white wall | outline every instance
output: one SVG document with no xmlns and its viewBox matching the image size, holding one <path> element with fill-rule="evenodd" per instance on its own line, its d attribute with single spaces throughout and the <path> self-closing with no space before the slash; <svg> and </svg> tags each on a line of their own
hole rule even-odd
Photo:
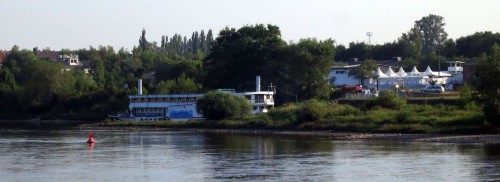
<svg viewBox="0 0 500 182">
<path fill-rule="evenodd" d="M 340 86 L 345 85 L 352 86 L 357 85 L 359 84 L 359 80 L 352 77 L 349 77 L 348 73 L 349 69 L 341 68 L 333 68 L 331 72 L 329 74 L 329 78 L 335 77 L 336 78 L 334 83 L 332 84 L 335 86 Z"/>
</svg>

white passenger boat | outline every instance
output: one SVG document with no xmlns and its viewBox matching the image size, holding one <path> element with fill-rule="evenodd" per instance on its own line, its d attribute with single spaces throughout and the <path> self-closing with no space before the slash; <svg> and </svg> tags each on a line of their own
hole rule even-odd
<svg viewBox="0 0 500 182">
<path fill-rule="evenodd" d="M 202 114 L 196 111 L 196 100 L 204 96 L 204 94 L 168 94 L 146 95 L 142 95 L 142 80 L 138 80 L 138 95 L 129 95 L 129 109 L 124 113 L 109 116 L 112 120 L 133 121 L 146 121 L 169 120 L 175 120 L 179 121 L 188 120 L 204 119 Z M 274 91 L 262 91 L 260 87 L 260 77 L 256 76 L 256 91 L 252 92 L 237 92 L 233 89 L 219 89 L 219 91 L 230 93 L 234 95 L 247 98 L 253 106 L 252 114 L 266 112 L 274 107 Z"/>
</svg>

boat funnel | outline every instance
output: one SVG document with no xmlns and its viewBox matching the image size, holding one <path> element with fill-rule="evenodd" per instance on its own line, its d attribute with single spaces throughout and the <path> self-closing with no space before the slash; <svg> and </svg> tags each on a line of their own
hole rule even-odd
<svg viewBox="0 0 500 182">
<path fill-rule="evenodd" d="M 261 91 L 260 76 L 256 76 L 256 92 L 260 92 Z"/>
<path fill-rule="evenodd" d="M 142 95 L 142 79 L 139 79 L 138 82 L 138 95 Z"/>
</svg>

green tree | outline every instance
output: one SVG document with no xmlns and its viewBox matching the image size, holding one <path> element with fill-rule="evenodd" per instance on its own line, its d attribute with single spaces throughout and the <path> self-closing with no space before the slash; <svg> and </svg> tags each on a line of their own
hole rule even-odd
<svg viewBox="0 0 500 182">
<path fill-rule="evenodd" d="M 0 104 L 4 106 L 9 106 L 0 108 L 0 113 L 8 113 L 9 116 L 13 113 L 17 113 L 22 112 L 22 108 L 21 108 L 17 98 L 19 94 L 23 92 L 23 88 L 17 85 L 14 75 L 10 70 L 9 68 L 5 67 L 0 70 Z"/>
<path fill-rule="evenodd" d="M 90 93 L 97 88 L 97 84 L 96 83 L 91 76 L 80 69 L 76 69 L 71 71 L 75 80 L 74 87 L 75 93 L 76 91 L 76 96 L 79 96 L 84 95 Z"/>
<path fill-rule="evenodd" d="M 156 92 L 158 94 L 181 94 L 198 93 L 202 89 L 201 85 L 194 83 L 196 82 L 192 79 L 187 77 L 183 74 L 174 80 L 170 80 L 166 81 L 167 82 L 162 81 L 158 84 Z"/>
<path fill-rule="evenodd" d="M 67 86 L 63 81 L 64 73 L 61 72 L 62 68 L 61 64 L 45 62 L 37 61 L 25 67 L 23 70 L 24 75 L 26 75 L 25 86 L 25 91 L 20 97 L 21 103 L 25 104 L 26 107 L 30 108 L 36 108 L 41 107 L 42 110 L 47 108 L 56 97 L 56 95 L 65 95 L 66 93 L 64 87 Z"/>
<path fill-rule="evenodd" d="M 372 99 L 368 101 L 364 106 L 368 109 L 372 109 L 377 106 L 379 106 L 383 108 L 393 109 L 394 110 L 398 110 L 404 106 L 405 104 L 406 106 L 406 100 L 398 97 L 397 93 L 393 93 L 386 90 L 382 90 L 379 95 L 379 96 Z"/>
<path fill-rule="evenodd" d="M 398 40 L 398 44 L 403 47 L 402 48 L 401 56 L 405 58 L 409 58 L 410 57 L 414 59 L 416 59 L 420 58 L 422 54 L 423 44 L 420 32 L 415 28 L 412 28 L 409 32 L 405 33 L 403 33 L 401 37 Z"/>
<path fill-rule="evenodd" d="M 269 70 L 271 66 L 278 61 L 279 57 L 278 51 L 287 44 L 281 38 L 280 31 L 277 26 L 259 24 L 254 26 L 245 26 L 237 30 L 226 28 L 220 31 L 219 35 L 213 44 L 211 50 L 203 61 L 204 77 L 204 86 L 210 88 L 234 88 L 238 90 L 253 90 L 255 87 L 255 76 L 259 75 L 267 79 L 275 78 L 275 73 Z"/>
<path fill-rule="evenodd" d="M 206 44 L 207 44 L 206 49 L 207 51 L 206 50 L 207 54 L 209 52 L 211 47 L 214 40 L 213 34 L 211 29 L 209 29 L 209 30 L 206 37 Z"/>
<path fill-rule="evenodd" d="M 500 33 L 493 33 L 489 31 L 484 31 L 486 32 L 477 32 L 471 35 L 465 36 L 466 37 L 461 37 L 456 40 L 456 45 L 455 47 L 457 52 L 456 53 L 457 56 L 464 56 L 470 58 L 478 57 L 482 54 L 484 53 L 491 54 L 491 47 L 495 44 L 500 44 Z"/>
<path fill-rule="evenodd" d="M 200 35 L 200 50 L 204 53 L 208 52 L 207 51 L 206 46 L 207 46 L 206 43 L 206 38 L 205 34 L 203 30 L 201 30 Z"/>
<path fill-rule="evenodd" d="M 375 71 L 377 68 L 376 62 L 373 60 L 366 60 L 362 62 L 361 63 L 361 64 L 353 70 L 349 71 L 348 75 L 355 78 L 359 80 L 360 84 L 360 85 L 364 85 L 364 80 L 369 78 L 373 78 L 377 75 L 375 75 Z"/>
<path fill-rule="evenodd" d="M 483 106 L 483 111 L 490 124 L 500 126 L 500 84 L 498 84 L 498 75 L 500 75 L 500 47 L 496 43 L 492 48 L 492 54 L 487 57 L 483 57 L 477 69 L 477 75 L 478 81 L 476 86 L 479 94 L 479 99 Z"/>
<path fill-rule="evenodd" d="M 415 22 L 414 28 L 420 33 L 421 40 L 422 38 L 423 48 L 422 52 L 423 52 L 425 56 L 429 56 L 431 54 L 436 52 L 441 46 L 447 38 L 447 34 L 444 29 L 444 27 L 446 24 L 443 17 L 438 15 L 429 14 L 428 16 L 423 17 L 419 20 Z"/>
<path fill-rule="evenodd" d="M 146 38 L 146 32 L 144 28 L 142 31 L 142 33 L 139 40 L 139 48 L 143 50 L 147 50 L 148 48 L 148 44 L 149 44 Z"/>
<path fill-rule="evenodd" d="M 2 90 L 15 90 L 18 86 L 14 75 L 11 70 L 7 67 L 5 67 L 0 70 L 1 79 L 0 77 L 0 88 L 2 88 Z"/>
<path fill-rule="evenodd" d="M 460 96 L 459 101 L 459 105 L 460 107 L 469 111 L 475 110 L 479 108 L 476 103 L 477 99 L 477 94 L 475 90 L 472 85 L 467 84 L 463 84 L 465 85 L 460 86 L 458 90 L 459 90 Z"/>
<path fill-rule="evenodd" d="M 213 91 L 215 92 L 210 92 L 206 93 L 203 97 L 197 100 L 197 104 L 196 108 L 199 113 L 202 113 L 205 118 L 211 120 L 218 120 L 234 116 L 240 116 L 245 115 L 250 113 L 252 106 L 249 101 L 242 97 L 235 96 L 231 94 L 217 91 Z"/>
<path fill-rule="evenodd" d="M 353 42 L 350 43 L 349 44 L 349 48 L 346 50 L 348 55 L 349 55 L 349 59 L 352 58 L 357 58 L 360 60 L 372 59 L 371 58 L 370 52 L 371 54 L 371 46 L 362 42 L 357 43 Z"/>
<path fill-rule="evenodd" d="M 334 42 L 333 40 L 318 41 L 315 39 L 302 39 L 296 44 L 292 44 L 283 49 L 284 51 L 280 54 L 284 57 L 272 65 L 267 69 L 272 72 L 268 75 L 275 75 L 274 83 L 280 86 L 280 89 L 290 93 L 295 93 L 301 100 L 315 98 L 324 99 L 328 98 L 331 90 L 329 82 L 327 78 L 330 71 L 330 66 L 333 61 L 335 53 Z"/>
</svg>

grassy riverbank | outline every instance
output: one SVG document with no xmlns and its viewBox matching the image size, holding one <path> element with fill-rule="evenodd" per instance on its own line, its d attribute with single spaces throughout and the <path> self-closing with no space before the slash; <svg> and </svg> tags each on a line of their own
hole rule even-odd
<svg viewBox="0 0 500 182">
<path fill-rule="evenodd" d="M 127 126 L 148 127 L 171 128 L 204 128 L 247 129 L 282 130 L 298 130 L 302 131 L 319 130 L 325 130 L 337 132 L 361 132 L 384 133 L 419 133 L 434 134 L 438 133 L 443 134 L 468 134 L 495 133 L 499 130 L 486 124 L 482 112 L 478 110 L 467 110 L 461 109 L 456 106 L 438 105 L 433 106 L 427 105 L 402 104 L 399 109 L 392 109 L 376 106 L 370 109 L 362 109 L 353 107 L 349 105 L 334 104 L 318 101 L 308 101 L 303 103 L 286 105 L 264 114 L 250 115 L 228 118 L 216 121 L 198 121 L 178 122 L 168 121 L 146 122 L 120 122 L 108 121 L 101 124 L 101 126 Z"/>
<path fill-rule="evenodd" d="M 232 117 L 220 120 L 185 121 L 181 122 L 169 121 L 143 122 L 103 121 L 96 125 L 91 125 L 97 129 L 101 127 L 120 128 L 124 127 L 133 128 L 155 129 L 160 128 L 192 128 L 215 129 L 241 129 L 282 131 L 286 130 L 299 131 L 355 132 L 360 133 L 403 133 L 410 134 L 414 133 L 425 134 L 485 134 L 498 133 L 500 129 L 487 123 L 483 113 L 478 106 L 471 104 L 461 107 L 457 106 L 461 101 L 455 98 L 454 104 L 443 104 L 428 98 L 424 104 L 408 104 L 408 100 L 402 99 L 391 93 L 381 93 L 379 97 L 364 100 L 362 104 L 358 103 L 353 105 L 331 103 L 318 100 L 309 100 L 299 103 L 288 104 L 261 114 Z M 63 120 L 42 120 L 38 119 L 33 121 L 29 120 L 9 123 L 21 126 L 29 124 L 39 127 L 43 126 L 54 127 L 63 124 L 72 124 Z M 0 122 L 0 126 L 10 122 Z M 443 97 L 437 100 L 443 102 Z M 426 103 L 439 103 L 432 105 Z M 86 123 L 95 123 L 95 121 Z"/>
</svg>

